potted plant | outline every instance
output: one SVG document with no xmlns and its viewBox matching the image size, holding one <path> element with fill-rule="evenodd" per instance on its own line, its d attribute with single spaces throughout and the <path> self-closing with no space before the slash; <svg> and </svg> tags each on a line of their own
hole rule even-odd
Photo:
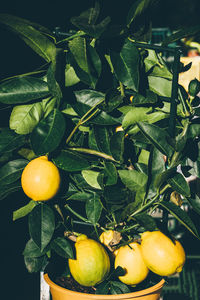
<svg viewBox="0 0 200 300">
<path fill-rule="evenodd" d="M 118 26 L 112 23 L 110 17 L 99 19 L 100 7 L 97 1 L 94 7 L 71 19 L 73 26 L 64 39 L 58 39 L 49 30 L 38 24 L 13 16 L 0 14 L 0 22 L 19 35 L 45 62 L 40 69 L 3 80 L 0 85 L 0 103 L 10 114 L 8 127 L 1 128 L 0 137 L 1 165 L 0 171 L 1 177 L 1 199 L 22 188 L 28 203 L 13 212 L 13 221 L 27 216 L 30 236 L 23 253 L 25 264 L 29 272 L 46 271 L 45 280 L 50 284 L 53 299 L 76 299 L 82 295 L 84 299 L 132 299 L 136 297 L 142 299 L 158 299 L 166 276 L 181 271 L 185 261 L 185 252 L 179 241 L 171 235 L 167 221 L 169 213 L 175 218 L 199 240 L 199 233 L 193 221 L 182 208 L 182 203 L 186 202 L 199 214 L 198 197 L 191 189 L 186 179 L 192 174 L 199 177 L 199 114 L 198 102 L 199 80 L 191 81 L 188 94 L 174 79 L 174 74 L 158 52 L 147 45 L 152 32 L 147 12 L 151 5 L 146 1 L 136 1 L 130 9 L 125 24 Z M 177 87 L 178 97 L 172 106 L 172 93 Z M 157 207 L 163 211 L 162 219 L 158 219 L 155 214 Z M 164 256 L 159 257 L 160 250 Z"/>
</svg>

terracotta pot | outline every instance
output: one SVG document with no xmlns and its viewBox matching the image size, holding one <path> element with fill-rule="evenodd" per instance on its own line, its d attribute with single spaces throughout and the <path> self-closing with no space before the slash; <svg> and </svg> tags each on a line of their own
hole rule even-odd
<svg viewBox="0 0 200 300">
<path fill-rule="evenodd" d="M 131 293 L 124 294 L 110 295 L 99 295 L 82 293 L 73 291 L 63 288 L 51 281 L 47 274 L 45 274 L 44 277 L 45 280 L 50 287 L 50 290 L 52 297 L 53 300 L 119 300 L 131 299 L 144 300 L 157 300 L 161 297 L 160 296 L 165 281 L 163 278 L 160 282 L 153 286 L 149 288 L 139 291 Z"/>
</svg>

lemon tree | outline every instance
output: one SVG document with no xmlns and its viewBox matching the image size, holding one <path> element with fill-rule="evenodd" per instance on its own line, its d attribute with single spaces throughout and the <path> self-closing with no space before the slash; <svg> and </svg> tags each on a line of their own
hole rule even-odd
<svg viewBox="0 0 200 300">
<path fill-rule="evenodd" d="M 137 0 L 128 8 L 125 20 L 120 26 L 108 15 L 103 16 L 99 2 L 79 15 L 71 18 L 72 27 L 63 39 L 47 28 L 28 20 L 0 13 L 0 25 L 18 35 L 27 45 L 42 59 L 41 69 L 37 66 L 31 71 L 29 65 L 26 73 L 14 75 L 0 82 L 0 114 L 2 124 L 0 130 L 0 200 L 4 201 L 13 194 L 13 201 L 16 201 L 16 209 L 13 213 L 13 219 L 16 223 L 20 218 L 27 218 L 29 236 L 23 253 L 26 266 L 29 272 L 37 272 L 46 268 L 55 274 L 73 277 L 84 285 L 95 285 L 96 292 L 108 294 L 125 293 L 134 290 L 133 285 L 143 287 L 154 278 L 159 280 L 160 275 L 150 276 L 154 272 L 163 276 L 180 271 L 184 264 L 184 252 L 178 241 L 174 240 L 167 219 L 168 213 L 177 220 L 182 227 L 198 239 L 200 238 L 194 215 L 200 216 L 199 195 L 188 182 L 190 175 L 200 178 L 199 107 L 200 100 L 198 94 L 200 84 L 197 79 L 190 84 L 189 93 L 177 83 L 179 63 L 169 66 L 162 55 L 168 44 L 187 35 L 187 30 L 180 30 L 163 42 L 165 48 L 149 44 L 152 31 L 145 17 L 152 8 L 153 1 Z M 154 212 L 158 207 L 166 218 L 157 219 Z M 151 234 L 140 235 L 145 231 L 160 236 L 154 242 L 150 238 Z M 183 209 L 184 204 L 196 212 L 190 215 Z M 178 57 L 179 52 L 169 46 L 169 52 Z M 75 241 L 79 234 L 85 234 L 89 238 Z M 175 195 L 183 201 L 173 201 L 171 195 Z M 162 252 L 165 258 L 164 262 L 158 254 Z M 81 244 L 85 244 L 86 251 L 81 250 Z M 88 279 L 84 278 L 84 273 L 89 273 Z M 188 32 L 192 34 L 192 28 Z"/>
</svg>

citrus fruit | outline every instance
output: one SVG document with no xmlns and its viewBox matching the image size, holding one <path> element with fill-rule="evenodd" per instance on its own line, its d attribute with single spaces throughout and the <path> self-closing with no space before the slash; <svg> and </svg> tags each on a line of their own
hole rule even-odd
<svg viewBox="0 0 200 300">
<path fill-rule="evenodd" d="M 82 235 L 77 238 L 75 245 L 76 253 L 76 259 L 68 259 L 69 264 L 69 268 L 72 275 L 75 280 L 80 284 L 84 286 L 93 286 L 103 281 L 107 276 L 110 270 L 110 260 L 108 255 L 106 251 L 102 245 L 96 241 L 92 239 L 86 238 L 88 237 L 84 235 Z"/>
<path fill-rule="evenodd" d="M 41 156 L 29 162 L 24 169 L 22 173 L 21 180 L 22 189 L 27 196 L 32 199 L 36 201 L 45 201 L 50 199 L 54 197 L 58 191 L 60 184 L 60 176 L 58 168 L 45 156 Z"/>
<path fill-rule="evenodd" d="M 180 242 L 176 240 L 177 239 L 172 240 L 160 231 L 145 231 L 141 236 L 141 249 L 143 258 L 148 268 L 153 272 L 161 276 L 169 276 L 177 272 L 181 272 L 185 261 L 185 252 Z"/>
<path fill-rule="evenodd" d="M 149 270 L 145 264 L 141 253 L 140 244 L 136 242 L 133 242 L 128 245 L 122 246 L 118 249 L 118 250 L 116 254 L 115 263 L 115 269 L 116 267 L 121 266 L 126 272 L 124 276 L 119 276 L 119 280 L 128 285 L 134 285 L 138 284 L 144 280 L 147 276 L 149 272 Z"/>
</svg>

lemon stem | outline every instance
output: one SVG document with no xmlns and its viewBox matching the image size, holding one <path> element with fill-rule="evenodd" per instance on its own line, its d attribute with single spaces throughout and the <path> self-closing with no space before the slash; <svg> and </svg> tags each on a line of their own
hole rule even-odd
<svg viewBox="0 0 200 300">
<path fill-rule="evenodd" d="M 85 123 L 89 120 L 98 112 L 99 112 L 99 109 L 96 109 L 98 105 L 100 105 L 105 99 L 103 98 L 87 111 L 81 118 L 68 137 L 66 141 L 66 144 L 68 144 L 75 133 L 79 127 Z"/>
<path fill-rule="evenodd" d="M 116 161 L 112 156 L 98 151 L 90 149 L 84 148 L 77 148 L 73 147 L 71 148 L 67 148 L 70 150 L 79 152 L 92 155 L 98 156 L 103 158 L 107 160 L 110 160 L 117 163 L 121 163 L 120 162 Z"/>
</svg>

